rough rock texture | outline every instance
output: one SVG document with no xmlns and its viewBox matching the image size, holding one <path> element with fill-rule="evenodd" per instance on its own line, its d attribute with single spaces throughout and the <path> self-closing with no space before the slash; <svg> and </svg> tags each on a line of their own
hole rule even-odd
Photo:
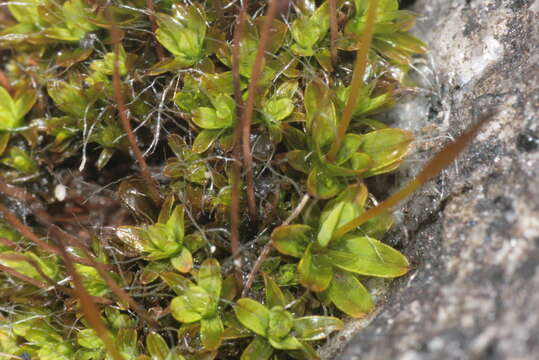
<svg viewBox="0 0 539 360">
<path fill-rule="evenodd" d="M 416 33 L 429 43 L 432 61 L 428 61 L 422 72 L 433 68 L 435 76 L 426 76 L 433 93 L 424 97 L 425 111 L 411 115 L 428 121 L 415 127 L 420 139 L 417 156 L 423 158 L 439 148 L 451 137 L 459 134 L 482 114 L 494 111 L 492 119 L 458 162 L 409 201 L 402 212 L 402 225 L 395 232 L 392 241 L 409 256 L 415 268 L 409 275 L 394 282 L 379 311 L 370 324 L 356 335 L 337 358 L 345 360 L 362 359 L 539 359 L 539 48 L 539 0 L 418 0 L 414 9 L 424 16 Z"/>
</svg>

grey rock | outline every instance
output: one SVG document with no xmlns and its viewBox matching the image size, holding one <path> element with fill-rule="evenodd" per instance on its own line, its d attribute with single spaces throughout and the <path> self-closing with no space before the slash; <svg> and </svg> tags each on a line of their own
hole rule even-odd
<svg viewBox="0 0 539 360">
<path fill-rule="evenodd" d="M 484 114 L 492 113 L 491 118 L 478 137 L 456 163 L 410 199 L 400 212 L 401 223 L 386 240 L 399 248 L 411 259 L 414 269 L 410 274 L 393 282 L 371 318 L 354 323 L 354 329 L 359 331 L 346 346 L 346 337 L 334 339 L 331 348 L 345 350 L 336 358 L 345 360 L 396 359 L 539 359 L 539 50 L 539 0 L 418 0 L 414 8 L 422 17 L 415 32 L 429 44 L 430 56 L 418 69 L 430 93 L 398 109 L 405 128 L 413 128 L 419 139 L 414 159 L 405 170 L 409 174 L 417 173 L 418 165 Z"/>
</svg>

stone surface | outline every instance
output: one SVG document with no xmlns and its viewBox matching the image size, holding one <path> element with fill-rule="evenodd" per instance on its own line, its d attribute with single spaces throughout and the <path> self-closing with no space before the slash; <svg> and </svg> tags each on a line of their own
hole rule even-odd
<svg viewBox="0 0 539 360">
<path fill-rule="evenodd" d="M 417 100 L 421 104 L 402 106 L 402 118 L 418 133 L 417 160 L 425 159 L 451 138 L 458 135 L 482 114 L 494 111 L 492 119 L 458 162 L 410 199 L 400 214 L 402 222 L 388 240 L 409 256 L 415 269 L 410 274 L 394 282 L 370 324 L 363 329 L 345 346 L 336 339 L 333 348 L 345 347 L 337 359 L 347 360 L 362 359 L 539 359 L 539 55 L 539 0 L 418 0 L 414 9 L 423 15 L 416 31 L 429 45 L 431 58 L 418 68 L 431 92 Z M 413 160 L 409 167 L 410 174 L 418 170 Z"/>
</svg>

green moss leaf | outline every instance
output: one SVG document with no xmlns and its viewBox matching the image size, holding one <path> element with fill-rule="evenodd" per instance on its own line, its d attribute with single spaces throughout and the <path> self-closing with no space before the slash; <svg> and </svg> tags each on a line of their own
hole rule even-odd
<svg viewBox="0 0 539 360">
<path fill-rule="evenodd" d="M 315 166 L 310 172 L 307 179 L 307 188 L 310 194 L 316 198 L 325 199 L 329 199 L 337 195 L 341 191 L 342 191 L 345 185 L 341 180 L 336 177 L 332 176 L 331 172 L 323 169 L 321 167 Z"/>
<path fill-rule="evenodd" d="M 237 319 L 241 322 L 241 324 L 256 334 L 263 336 L 267 336 L 270 318 L 270 312 L 265 306 L 254 300 L 247 298 L 243 298 L 238 300 L 234 308 Z"/>
<path fill-rule="evenodd" d="M 166 271 L 159 274 L 159 275 L 168 286 L 178 295 L 182 295 L 190 288 L 196 285 L 191 281 L 185 277 L 175 272 Z"/>
<path fill-rule="evenodd" d="M 309 246 L 300 261 L 298 265 L 299 280 L 302 285 L 315 292 L 320 292 L 324 290 L 328 287 L 333 275 L 333 270 L 332 266 L 328 260 L 324 255 L 313 253 L 310 246 Z"/>
<path fill-rule="evenodd" d="M 187 273 L 192 269 L 193 265 L 193 260 L 191 252 L 186 248 L 184 246 L 181 251 L 178 255 L 171 258 L 171 263 L 173 267 L 177 270 L 182 273 Z"/>
<path fill-rule="evenodd" d="M 310 170 L 310 167 L 307 161 L 308 156 L 308 152 L 304 150 L 293 150 L 286 153 L 286 159 L 291 167 L 296 170 L 304 173 L 308 174 Z"/>
<path fill-rule="evenodd" d="M 174 298 L 170 305 L 173 317 L 177 320 L 184 323 L 190 323 L 199 321 L 211 305 L 211 299 L 207 292 L 203 289 L 197 286 L 191 286 L 186 290 L 184 294 Z"/>
<path fill-rule="evenodd" d="M 221 273 L 221 268 L 219 262 L 215 259 L 207 259 L 201 264 L 196 277 L 198 286 L 204 289 L 210 295 L 217 299 L 220 297 L 221 291 L 222 282 Z"/>
<path fill-rule="evenodd" d="M 364 176 L 371 176 L 388 172 L 396 169 L 404 157 L 409 152 L 411 142 L 414 136 L 408 131 L 392 128 L 387 128 L 368 133 L 362 136 L 360 151 L 364 152 L 372 158 L 373 162 L 373 166 Z"/>
<path fill-rule="evenodd" d="M 203 46 L 206 33 L 205 13 L 201 7 L 193 5 L 188 5 L 175 4 L 173 7 L 173 16 L 160 13 L 156 14 L 157 23 L 159 27 L 156 31 L 156 38 L 163 46 L 175 56 L 177 60 L 182 62 L 183 67 L 187 67 L 196 63 L 203 56 Z"/>
<path fill-rule="evenodd" d="M 268 338 L 278 340 L 285 338 L 289 334 L 292 329 L 293 324 L 293 320 L 292 315 L 281 306 L 274 306 L 270 311 L 269 315 Z"/>
<path fill-rule="evenodd" d="M 166 360 L 167 356 L 170 351 L 169 347 L 165 341 L 162 336 L 152 331 L 147 335 L 146 340 L 146 348 L 152 360 Z"/>
<path fill-rule="evenodd" d="M 35 91 L 29 89 L 20 93 L 20 96 L 13 99 L 6 89 L 0 86 L 0 131 L 5 130 L 12 130 L 21 126 L 22 126 L 22 121 L 24 117 L 31 109 L 35 103 L 37 98 Z"/>
<path fill-rule="evenodd" d="M 256 336 L 250 344 L 246 347 L 241 356 L 240 360 L 269 360 L 274 351 L 272 347 L 268 341 L 264 337 Z"/>
<path fill-rule="evenodd" d="M 285 225 L 277 227 L 273 232 L 271 237 L 272 239 L 273 245 L 277 250 L 283 254 L 299 258 L 302 257 L 310 241 L 309 237 L 312 230 L 310 226 L 304 225 L 297 224 L 293 225 Z"/>
<path fill-rule="evenodd" d="M 193 152 L 200 154 L 204 152 L 209 149 L 222 132 L 222 130 L 202 130 L 197 136 L 194 141 L 192 148 Z"/>
<path fill-rule="evenodd" d="M 330 261 L 336 266 L 344 270 L 364 275 L 383 277 L 390 278 L 401 276 L 407 273 L 409 269 L 409 262 L 401 253 L 387 245 L 373 238 L 362 236 L 346 236 L 343 238 L 332 242 L 326 254 Z"/>
<path fill-rule="evenodd" d="M 285 297 L 283 293 L 276 282 L 269 276 L 263 272 L 264 283 L 265 287 L 265 293 L 266 303 L 268 307 L 272 308 L 278 306 L 285 307 L 286 303 Z"/>
<path fill-rule="evenodd" d="M 358 216 L 362 213 L 368 196 L 368 192 L 366 186 L 362 184 L 355 184 L 347 187 L 337 198 L 330 201 L 326 206 L 320 218 L 321 225 L 317 237 L 317 241 L 322 247 L 326 247 L 332 238 L 335 230 Z"/>
<path fill-rule="evenodd" d="M 201 341 L 205 348 L 211 350 L 217 349 L 221 345 L 222 337 L 224 330 L 223 322 L 221 320 L 220 316 L 215 316 L 208 318 L 203 318 L 201 321 L 201 326 L 200 333 Z"/>
<path fill-rule="evenodd" d="M 371 297 L 367 290 L 354 275 L 343 271 L 336 270 L 332 281 L 327 291 L 327 295 L 337 308 L 349 315 L 353 317 L 360 318 L 366 316 L 373 308 Z"/>
<path fill-rule="evenodd" d="M 84 329 L 77 333 L 77 343 L 81 346 L 88 349 L 102 349 L 104 346 L 102 341 L 95 331 L 96 330 L 90 329 Z"/>
<path fill-rule="evenodd" d="M 279 339 L 270 337 L 268 340 L 272 347 L 276 349 L 283 350 L 294 350 L 301 349 L 303 346 L 301 342 L 299 340 L 292 336 L 286 336 L 288 337 L 281 338 Z"/>
<path fill-rule="evenodd" d="M 341 330 L 345 324 L 340 319 L 328 316 L 307 316 L 295 319 L 294 318 L 293 324 L 294 334 L 299 340 L 306 341 L 314 341 L 324 339 L 332 332 Z"/>
</svg>

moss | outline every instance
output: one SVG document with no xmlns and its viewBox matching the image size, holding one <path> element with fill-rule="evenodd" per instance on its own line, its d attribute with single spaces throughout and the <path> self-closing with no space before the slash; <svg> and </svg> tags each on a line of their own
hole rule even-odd
<svg viewBox="0 0 539 360">
<path fill-rule="evenodd" d="M 33 359 L 212 359 L 308 358 L 314 359 L 318 342 L 343 326 L 338 317 L 364 317 L 374 306 L 364 282 L 369 277 L 393 278 L 404 275 L 410 268 L 406 257 L 380 241 L 393 222 L 387 211 L 348 230 L 346 226 L 376 205 L 363 179 L 395 171 L 409 151 L 413 135 L 405 130 L 391 128 L 372 118 L 392 107 L 405 84 L 412 56 L 426 51 L 423 43 L 408 34 L 416 15 L 399 9 L 397 0 L 363 1 L 304 1 L 279 9 L 276 3 L 252 2 L 239 24 L 239 9 L 220 0 L 197 2 L 122 0 L 113 2 L 36 0 L 8 5 L 10 15 L 0 22 L 0 50 L 7 60 L 0 69 L 0 192 L 6 195 L 1 204 L 0 243 L 1 282 L 0 352 Z M 350 61 L 357 49 L 364 54 L 365 65 L 354 69 Z M 67 196 L 54 197 L 57 186 L 67 186 Z M 351 83 L 352 70 L 360 81 Z"/>
</svg>

